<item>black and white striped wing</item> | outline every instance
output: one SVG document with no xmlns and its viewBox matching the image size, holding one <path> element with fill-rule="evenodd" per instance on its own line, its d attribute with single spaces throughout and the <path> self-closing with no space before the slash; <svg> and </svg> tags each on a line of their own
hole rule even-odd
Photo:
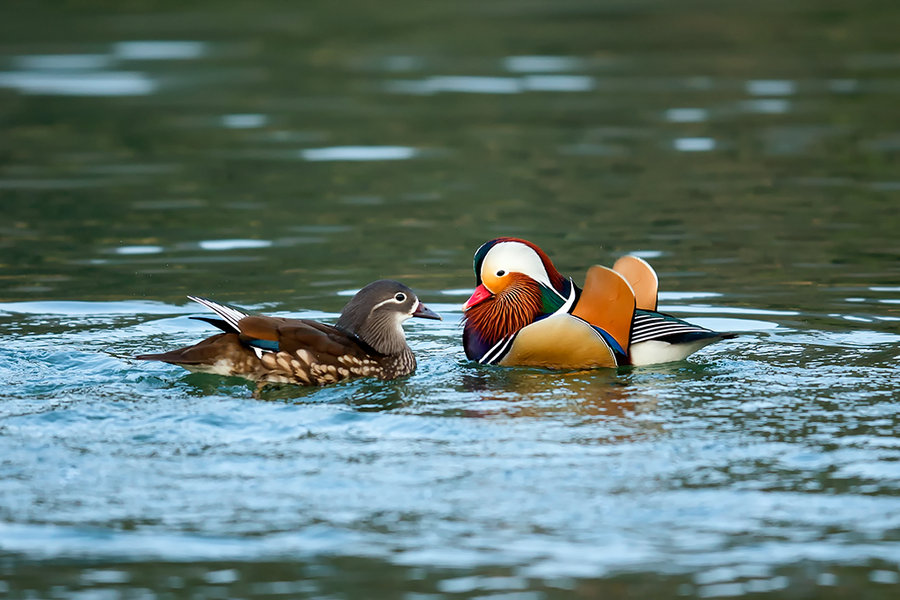
<svg viewBox="0 0 900 600">
<path fill-rule="evenodd" d="M 674 344 L 683 343 L 706 338 L 722 336 L 721 334 L 676 318 L 670 315 L 649 311 L 636 310 L 632 326 L 630 343 L 632 346 L 639 343 L 649 341 L 659 341 Z"/>
</svg>

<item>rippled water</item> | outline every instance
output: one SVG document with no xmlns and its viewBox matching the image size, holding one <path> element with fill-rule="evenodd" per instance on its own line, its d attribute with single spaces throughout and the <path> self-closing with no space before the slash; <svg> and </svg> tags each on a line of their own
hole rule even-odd
<svg viewBox="0 0 900 600">
<path fill-rule="evenodd" d="M 900 65 L 893 4 L 873 1 L 851 8 L 813 2 L 732 4 L 558 1 L 425 4 L 315 3 L 202 3 L 149 10 L 142 5 L 0 6 L 0 441 L 0 594 L 12 597 L 725 597 L 749 594 L 805 598 L 893 598 L 900 583 L 900 265 L 898 190 Z M 652 261 L 661 276 L 661 309 L 706 326 L 742 333 L 678 364 L 570 373 L 477 367 L 464 360 L 459 311 L 472 286 L 471 256 L 481 242 L 499 235 L 519 235 L 543 245 L 563 271 L 580 279 L 587 267 L 633 251 Z M 270 388 L 254 399 L 252 385 L 127 358 L 196 341 L 212 332 L 184 294 L 197 293 L 266 313 L 333 320 L 352 291 L 379 277 L 403 278 L 445 321 L 406 324 L 420 366 L 415 376 L 395 382 L 355 381 L 320 389 Z"/>
</svg>

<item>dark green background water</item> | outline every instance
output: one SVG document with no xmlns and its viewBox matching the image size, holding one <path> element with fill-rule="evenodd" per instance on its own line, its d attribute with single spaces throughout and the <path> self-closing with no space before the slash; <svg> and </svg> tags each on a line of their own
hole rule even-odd
<svg viewBox="0 0 900 600">
<path fill-rule="evenodd" d="M 0 596 L 46 598 L 341 597 L 722 597 L 749 594 L 804 598 L 894 598 L 900 583 L 900 109 L 900 10 L 895 2 L 623 2 L 485 0 L 478 2 L 5 2 L 0 11 Z M 471 257 L 477 245 L 500 234 L 524 237 L 544 246 L 561 270 L 579 279 L 587 267 L 633 251 L 648 257 L 660 273 L 663 309 L 701 324 L 744 333 L 675 365 L 566 374 L 477 368 L 465 361 L 459 341 L 460 305 L 472 288 Z M 254 400 L 251 385 L 124 358 L 195 341 L 210 333 L 183 296 L 194 293 L 268 312 L 332 320 L 352 291 L 379 277 L 403 278 L 446 320 L 406 326 L 421 367 L 412 378 L 386 383 L 358 381 L 321 389 L 273 388 Z"/>
</svg>

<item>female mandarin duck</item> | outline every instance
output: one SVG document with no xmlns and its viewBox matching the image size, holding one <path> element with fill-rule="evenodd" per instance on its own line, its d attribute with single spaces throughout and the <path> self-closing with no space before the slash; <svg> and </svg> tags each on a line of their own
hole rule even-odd
<svg viewBox="0 0 900 600">
<path fill-rule="evenodd" d="M 437 319 L 442 318 L 426 307 L 407 286 L 392 280 L 379 280 L 368 285 L 358 292 L 343 309 L 340 318 L 334 326 L 308 320 L 249 315 L 235 308 L 197 297 L 188 297 L 218 314 L 222 318 L 191 317 L 213 324 L 224 332 L 206 339 L 195 345 L 159 354 L 147 354 L 134 357 L 143 360 L 156 360 L 178 365 L 191 371 L 242 377 L 263 383 L 290 383 L 304 385 L 323 385 L 355 377 L 373 377 L 386 380 L 409 375 L 416 370 L 416 360 L 406 341 L 401 324 L 410 317 Z"/>
<path fill-rule="evenodd" d="M 651 266 L 638 257 L 626 256 L 619 259 L 611 269 L 595 265 L 588 270 L 583 290 L 559 273 L 545 253 L 531 242 L 514 238 L 500 238 L 485 243 L 476 251 L 474 265 L 478 287 L 465 304 L 463 342 L 467 357 L 483 364 L 513 365 L 565 369 L 654 364 L 681 360 L 702 347 L 735 335 L 715 332 L 656 311 L 658 279 Z"/>
</svg>

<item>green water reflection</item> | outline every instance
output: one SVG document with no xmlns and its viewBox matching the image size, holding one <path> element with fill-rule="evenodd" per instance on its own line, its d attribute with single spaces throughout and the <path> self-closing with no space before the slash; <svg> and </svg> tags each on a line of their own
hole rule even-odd
<svg viewBox="0 0 900 600">
<path fill-rule="evenodd" d="M 149 589 L 165 597 L 204 595 L 365 595 L 373 583 L 382 597 L 532 592 L 533 597 L 781 594 L 799 597 L 887 597 L 898 576 L 898 408 L 900 68 L 896 2 L 632 2 L 571 0 L 371 3 L 372 2 L 8 3 L 0 6 L 0 306 L 3 458 L 0 468 L 0 594 L 46 597 L 109 589 L 123 597 Z M 579 279 L 589 265 L 641 251 L 660 272 L 664 304 L 685 317 L 715 319 L 748 333 L 689 363 L 611 373 L 486 372 L 465 363 L 459 347 L 459 304 L 472 284 L 471 256 L 479 244 L 500 234 L 530 238 L 548 250 L 561 270 Z M 331 318 L 351 291 L 381 276 L 403 279 L 449 318 L 441 326 L 410 328 L 421 371 L 402 383 L 267 392 L 260 403 L 242 383 L 129 364 L 118 357 L 198 340 L 207 330 L 183 317 L 188 292 L 274 312 Z"/>
</svg>

